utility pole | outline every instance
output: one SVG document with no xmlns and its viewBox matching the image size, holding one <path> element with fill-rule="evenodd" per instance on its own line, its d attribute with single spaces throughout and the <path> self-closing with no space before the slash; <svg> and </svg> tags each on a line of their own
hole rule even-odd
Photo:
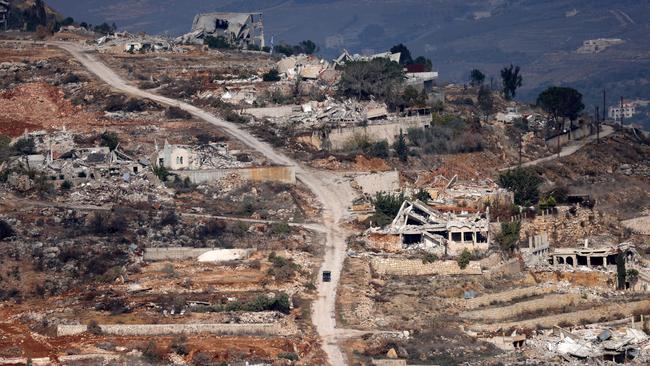
<svg viewBox="0 0 650 366">
<path fill-rule="evenodd" d="M 603 115 L 602 121 L 605 121 L 606 119 L 606 91 L 607 90 L 603 89 L 603 102 L 602 117 Z"/>
<path fill-rule="evenodd" d="M 595 109 L 596 113 L 595 112 L 596 127 L 597 143 L 599 143 L 600 122 L 600 120 L 599 107 L 595 105 Z"/>
</svg>

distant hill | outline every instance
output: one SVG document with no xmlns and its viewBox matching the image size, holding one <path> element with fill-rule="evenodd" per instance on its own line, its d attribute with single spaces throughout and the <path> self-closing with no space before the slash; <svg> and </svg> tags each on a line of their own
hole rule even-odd
<svg viewBox="0 0 650 366">
<path fill-rule="evenodd" d="M 397 43 L 404 42 L 416 56 L 422 54 L 430 58 L 445 80 L 461 82 L 466 80 L 471 69 L 477 67 L 498 79 L 499 69 L 510 62 L 522 65 L 525 81 L 520 97 L 530 100 L 545 86 L 553 84 L 573 85 L 582 89 L 591 105 L 597 101 L 598 89 L 605 87 L 611 90 L 612 102 L 620 96 L 650 98 L 650 89 L 647 85 L 650 69 L 650 0 L 498 0 L 249 0 L 245 1 L 231 0 L 212 1 L 196 0 L 116 0 L 109 2 L 102 0 L 49 0 L 53 7 L 80 20 L 95 23 L 116 22 L 119 27 L 133 32 L 140 31 L 177 35 L 188 31 L 195 13 L 210 11 L 264 11 L 267 40 L 273 36 L 276 41 L 296 42 L 310 38 L 319 44 L 323 56 L 334 57 L 344 48 L 361 53 L 383 51 Z M 596 55 L 574 53 L 586 39 L 621 38 L 626 42 Z"/>
</svg>

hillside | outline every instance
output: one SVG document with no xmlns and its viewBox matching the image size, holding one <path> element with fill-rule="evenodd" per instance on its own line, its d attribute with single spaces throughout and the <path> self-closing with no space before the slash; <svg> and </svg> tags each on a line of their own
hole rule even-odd
<svg viewBox="0 0 650 366">
<path fill-rule="evenodd" d="M 430 57 L 444 80 L 459 82 L 466 80 L 469 70 L 477 66 L 496 78 L 499 69 L 511 61 L 522 66 L 525 78 L 520 97 L 531 101 L 545 85 L 563 83 L 579 87 L 587 97 L 587 105 L 591 106 L 599 101 L 599 89 L 609 88 L 612 103 L 622 96 L 650 98 L 650 88 L 646 87 L 650 67 L 649 40 L 646 36 L 650 9 L 646 1 L 622 0 L 613 5 L 605 0 L 535 1 L 530 0 L 462 1 L 443 0 L 433 1 L 416 0 L 396 1 L 387 0 L 357 1 L 323 0 L 265 1 L 255 0 L 244 2 L 225 0 L 210 4 L 196 0 L 183 1 L 121 0 L 109 3 L 98 0 L 82 2 L 67 0 L 50 0 L 51 5 L 67 14 L 96 24 L 105 21 L 114 22 L 126 30 L 177 35 L 188 31 L 194 14 L 206 11 L 264 11 L 267 39 L 274 37 L 275 41 L 297 42 L 303 39 L 312 39 L 320 45 L 322 55 L 333 58 L 344 48 L 360 53 L 382 51 L 397 43 L 405 42 L 414 53 Z M 585 39 L 620 38 L 627 42 L 595 55 L 574 53 Z"/>
</svg>

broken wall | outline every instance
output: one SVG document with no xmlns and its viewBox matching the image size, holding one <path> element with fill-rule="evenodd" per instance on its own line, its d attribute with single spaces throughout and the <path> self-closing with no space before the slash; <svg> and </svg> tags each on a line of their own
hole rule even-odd
<svg viewBox="0 0 650 366">
<path fill-rule="evenodd" d="M 478 275 L 482 274 L 479 262 L 472 261 L 465 269 L 460 269 L 456 261 L 437 261 L 433 263 L 425 263 L 421 260 L 417 259 L 412 260 L 408 259 L 384 258 L 372 258 L 371 263 L 374 271 L 382 275 L 414 276 L 431 275 Z"/>
<path fill-rule="evenodd" d="M 189 178 L 192 183 L 197 184 L 218 181 L 233 175 L 238 175 L 241 179 L 256 182 L 276 182 L 288 184 L 296 184 L 295 167 L 291 166 L 272 166 L 270 167 L 256 167 L 228 169 L 196 170 L 190 171 L 172 171 L 173 174 L 176 174 L 183 178 Z"/>
<path fill-rule="evenodd" d="M 423 128 L 432 122 L 429 116 L 424 118 L 409 118 L 399 122 L 380 124 L 375 124 L 366 126 L 346 127 L 334 129 L 330 132 L 327 138 L 329 145 L 332 150 L 339 150 L 344 149 L 351 139 L 358 135 L 365 135 L 371 140 L 376 141 L 386 139 L 390 145 L 395 142 L 400 133 L 400 128 L 406 135 L 408 128 Z M 312 141 L 316 145 L 323 145 L 322 143 L 318 144 Z M 311 140 L 320 138 L 316 136 Z"/>
</svg>

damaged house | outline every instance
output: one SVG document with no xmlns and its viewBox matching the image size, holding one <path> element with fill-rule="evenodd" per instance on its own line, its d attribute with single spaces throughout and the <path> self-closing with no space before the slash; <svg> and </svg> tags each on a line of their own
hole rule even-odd
<svg viewBox="0 0 650 366">
<path fill-rule="evenodd" d="M 191 44 L 203 44 L 207 37 L 221 37 L 231 45 L 241 48 L 250 48 L 254 46 L 260 49 L 265 47 L 263 19 L 262 13 L 224 13 L 217 12 L 213 13 L 208 13 L 198 14 L 194 19 L 191 32 L 178 38 L 176 42 Z"/>
<path fill-rule="evenodd" d="M 551 265 L 557 268 L 569 268 L 574 269 L 580 267 L 584 267 L 592 269 L 603 269 L 608 271 L 615 272 L 617 265 L 617 257 L 622 253 L 625 257 L 625 263 L 633 263 L 638 256 L 637 252 L 633 245 L 626 243 L 610 246 L 595 248 L 589 247 L 587 241 L 584 247 L 574 248 L 556 248 L 549 256 L 548 260 Z"/>
<path fill-rule="evenodd" d="M 420 201 L 404 201 L 392 224 L 385 228 L 376 228 L 370 229 L 370 233 L 399 237 L 404 248 L 420 248 L 442 254 L 457 255 L 465 249 L 472 251 L 487 251 L 489 244 L 489 221 L 487 216 L 477 213 L 461 212 L 457 213 L 445 212 L 432 208 Z"/>
</svg>

